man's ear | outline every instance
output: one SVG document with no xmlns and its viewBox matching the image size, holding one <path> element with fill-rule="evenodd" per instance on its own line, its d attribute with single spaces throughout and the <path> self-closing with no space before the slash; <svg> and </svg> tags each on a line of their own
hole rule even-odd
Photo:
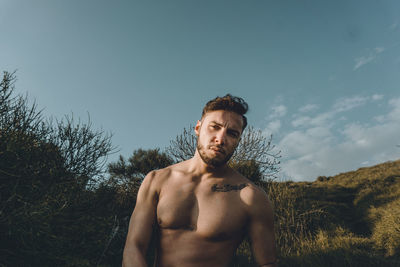
<svg viewBox="0 0 400 267">
<path fill-rule="evenodd" d="M 198 120 L 196 125 L 194 129 L 195 131 L 196 136 L 199 136 L 200 129 L 201 127 L 201 123 L 203 123 L 199 120 Z"/>
</svg>

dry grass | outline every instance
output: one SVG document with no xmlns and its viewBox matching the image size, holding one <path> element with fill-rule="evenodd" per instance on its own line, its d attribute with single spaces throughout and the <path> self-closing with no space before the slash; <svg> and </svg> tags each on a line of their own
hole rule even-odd
<svg viewBox="0 0 400 267">
<path fill-rule="evenodd" d="M 375 266 L 398 266 L 399 262 L 391 259 L 387 259 L 383 257 L 376 256 L 373 250 L 373 243 L 370 239 L 359 237 L 350 232 L 349 231 L 339 227 L 334 232 L 329 232 L 320 230 L 310 239 L 303 240 L 300 244 L 296 254 L 289 255 L 281 260 L 280 267 L 289 266 L 344 266 L 358 266 L 362 267 Z"/>
<path fill-rule="evenodd" d="M 384 249 L 387 256 L 391 256 L 400 255 L 400 199 L 386 205 L 379 209 L 374 207 L 371 208 L 371 216 L 374 223 L 374 228 L 372 238 L 376 243 L 376 247 L 379 249 Z"/>
<path fill-rule="evenodd" d="M 275 208 L 275 227 L 279 261 L 279 266 L 358 266 L 362 267 L 377 266 L 400 266 L 400 160 L 386 163 L 375 166 L 337 175 L 333 177 L 323 177 L 312 183 L 308 182 L 270 182 L 262 185 L 272 201 Z M 246 240 L 239 248 L 234 266 L 255 266 L 251 254 L 249 244 Z"/>
</svg>

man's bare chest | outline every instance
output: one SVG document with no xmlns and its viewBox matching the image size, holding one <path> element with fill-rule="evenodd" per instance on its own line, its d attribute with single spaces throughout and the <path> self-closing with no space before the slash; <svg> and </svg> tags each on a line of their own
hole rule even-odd
<svg viewBox="0 0 400 267">
<path fill-rule="evenodd" d="M 157 208 L 157 218 L 160 228 L 193 231 L 207 239 L 217 239 L 221 240 L 228 239 L 233 236 L 237 236 L 239 232 L 243 232 L 247 219 L 246 211 L 240 197 L 240 190 L 247 185 L 225 185 L 214 185 L 201 188 L 188 184 L 177 187 L 166 188 L 160 196 Z"/>
</svg>

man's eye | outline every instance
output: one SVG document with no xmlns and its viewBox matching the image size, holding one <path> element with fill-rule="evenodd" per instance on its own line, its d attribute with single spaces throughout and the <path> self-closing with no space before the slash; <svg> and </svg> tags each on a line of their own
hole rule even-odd
<svg viewBox="0 0 400 267">
<path fill-rule="evenodd" d="M 233 137 L 237 138 L 238 136 L 239 135 L 235 132 L 228 132 L 230 136 L 231 135 Z"/>
</svg>

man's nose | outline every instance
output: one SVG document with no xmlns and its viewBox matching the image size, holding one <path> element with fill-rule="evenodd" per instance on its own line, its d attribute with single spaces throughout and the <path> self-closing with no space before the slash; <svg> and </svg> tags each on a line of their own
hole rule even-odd
<svg viewBox="0 0 400 267">
<path fill-rule="evenodd" d="M 222 130 L 218 132 L 216 136 L 216 140 L 215 140 L 217 144 L 223 145 L 225 143 L 226 139 L 226 132 L 223 130 Z"/>
</svg>

